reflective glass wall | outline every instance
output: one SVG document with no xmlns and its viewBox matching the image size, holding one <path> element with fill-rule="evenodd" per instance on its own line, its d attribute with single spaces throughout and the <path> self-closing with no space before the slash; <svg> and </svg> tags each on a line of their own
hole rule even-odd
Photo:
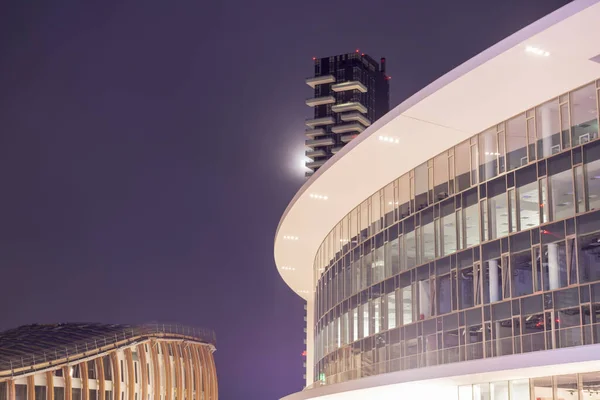
<svg viewBox="0 0 600 400">
<path fill-rule="evenodd" d="M 458 387 L 458 400 L 528 400 L 532 399 L 547 400 L 600 400 L 600 372 L 585 373 L 543 377 L 531 379 L 522 379 L 507 381 L 501 381 L 462 386 Z"/>
<path fill-rule="evenodd" d="M 344 218 L 325 239 L 315 258 L 315 378 L 328 384 L 380 373 L 446 363 L 600 342 L 600 326 L 596 326 L 596 311 L 600 306 L 600 258 L 600 210 L 600 167 L 600 142 L 598 138 L 598 81 L 574 90 L 490 128 L 416 167 L 367 199 Z"/>
</svg>

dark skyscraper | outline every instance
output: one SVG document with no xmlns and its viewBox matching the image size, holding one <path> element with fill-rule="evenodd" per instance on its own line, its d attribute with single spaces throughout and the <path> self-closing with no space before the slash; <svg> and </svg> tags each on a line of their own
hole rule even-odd
<svg viewBox="0 0 600 400">
<path fill-rule="evenodd" d="M 307 149 L 306 156 L 312 160 L 305 164 L 311 170 L 306 173 L 307 177 L 311 175 L 346 144 L 383 115 L 389 111 L 389 78 L 385 73 L 385 57 L 378 63 L 369 56 L 356 50 L 355 52 L 318 59 L 314 57 L 314 77 L 308 78 L 305 82 L 314 89 L 314 96 L 306 100 L 307 105 L 314 108 L 314 116 L 306 121 L 306 145 Z"/>
</svg>

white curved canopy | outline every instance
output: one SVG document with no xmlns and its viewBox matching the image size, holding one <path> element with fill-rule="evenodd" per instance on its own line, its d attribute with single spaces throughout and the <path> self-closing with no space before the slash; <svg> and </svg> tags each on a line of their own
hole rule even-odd
<svg viewBox="0 0 600 400">
<path fill-rule="evenodd" d="M 287 207 L 280 221 L 275 238 L 275 262 L 284 281 L 303 298 L 310 300 L 313 289 L 313 261 L 320 244 L 335 225 L 355 207 L 372 194 L 411 169 L 462 141 L 500 122 L 556 96 L 600 77 L 600 0 L 576 0 L 532 24 L 483 52 L 445 75 L 402 103 L 371 126 L 341 150 L 314 174 L 301 188 Z M 379 135 L 399 140 L 399 144 L 378 140 Z M 526 50 L 529 46 L 541 50 L 541 55 Z M 315 194 L 328 197 L 318 198 Z"/>
</svg>

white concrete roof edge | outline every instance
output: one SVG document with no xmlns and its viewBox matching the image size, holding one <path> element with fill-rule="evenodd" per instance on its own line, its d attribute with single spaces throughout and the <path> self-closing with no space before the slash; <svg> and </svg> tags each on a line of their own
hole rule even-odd
<svg viewBox="0 0 600 400">
<path fill-rule="evenodd" d="M 384 126 L 410 108 L 455 80 L 488 61 L 508 50 L 520 44 L 528 38 L 543 31 L 569 17 L 599 2 L 600 0 L 575 0 L 525 27 L 461 64 L 455 68 L 434 81 L 398 105 L 374 123 L 344 147 L 321 167 L 305 182 L 292 199 L 284 211 L 281 218 L 276 231 L 274 241 L 277 237 L 283 221 L 300 196 L 310 188 L 312 184 L 343 156 Z"/>
</svg>

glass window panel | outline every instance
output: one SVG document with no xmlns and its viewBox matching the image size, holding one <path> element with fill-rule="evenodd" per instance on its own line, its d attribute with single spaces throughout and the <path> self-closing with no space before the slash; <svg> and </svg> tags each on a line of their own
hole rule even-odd
<svg viewBox="0 0 600 400">
<path fill-rule="evenodd" d="M 438 304 L 437 303 L 438 315 L 445 314 L 450 312 L 452 308 L 452 302 L 451 279 L 449 274 L 437 278 L 437 284 L 438 286 L 436 296 Z"/>
<path fill-rule="evenodd" d="M 538 159 L 541 159 L 557 153 L 561 151 L 560 129 L 559 118 L 559 111 L 558 100 L 554 99 L 536 108 L 536 123 L 537 127 L 536 131 L 537 135 L 537 151 Z"/>
<path fill-rule="evenodd" d="M 521 379 L 515 380 L 510 381 L 510 400 L 530 400 L 530 386 L 529 379 Z"/>
<path fill-rule="evenodd" d="M 470 166 L 471 178 L 471 185 L 474 185 L 478 183 L 479 158 L 477 145 L 471 145 L 470 150 L 470 158 L 471 162 Z"/>
<path fill-rule="evenodd" d="M 435 236 L 434 225 L 433 221 L 424 225 L 421 230 L 422 231 L 423 249 L 423 255 L 422 262 L 430 261 L 435 259 L 436 255 L 435 248 Z"/>
<path fill-rule="evenodd" d="M 540 224 L 539 197 L 539 187 L 538 182 L 532 182 L 517 188 L 520 220 L 520 230 L 526 230 L 539 225 Z"/>
<path fill-rule="evenodd" d="M 508 171 L 515 169 L 528 163 L 527 154 L 527 138 L 526 117 L 524 113 L 511 119 L 507 122 L 506 139 L 507 155 L 506 153 Z"/>
<path fill-rule="evenodd" d="M 573 197 L 573 174 L 570 169 L 550 176 L 551 199 L 553 220 L 558 220 L 567 218 L 574 215 L 575 209 Z"/>
<path fill-rule="evenodd" d="M 572 142 L 573 146 L 582 144 L 598 138 L 598 120 L 596 96 L 596 91 L 592 84 L 571 92 L 570 96 L 572 135 Z"/>
<path fill-rule="evenodd" d="M 371 272 L 372 276 L 371 283 L 376 283 L 382 281 L 384 278 L 385 267 L 384 254 L 384 248 L 383 246 L 376 249 L 374 253 L 374 259 L 371 266 Z"/>
<path fill-rule="evenodd" d="M 584 183 L 583 168 L 580 164 L 579 166 L 574 167 L 574 185 L 576 213 L 585 212 L 586 208 L 585 206 Z"/>
<path fill-rule="evenodd" d="M 442 217 L 441 221 L 443 234 L 443 255 L 447 255 L 456 252 L 457 248 L 457 237 L 456 216 L 455 212 Z"/>
<path fill-rule="evenodd" d="M 359 307 L 359 309 L 362 309 L 362 322 L 363 320 L 362 329 L 362 334 L 361 339 L 370 335 L 370 323 L 368 302 Z"/>
<path fill-rule="evenodd" d="M 600 208 L 600 160 L 596 160 L 591 162 L 584 165 L 585 170 L 585 174 L 587 178 L 587 190 L 588 210 L 592 210 Z"/>
<path fill-rule="evenodd" d="M 581 388 L 584 395 L 583 399 L 588 400 L 600 400 L 600 372 L 592 372 L 590 373 L 586 373 L 580 374 L 581 380 Z"/>
<path fill-rule="evenodd" d="M 467 267 L 469 268 L 464 268 L 459 271 L 458 280 L 459 278 L 459 305 L 460 309 L 465 309 L 474 306 L 473 290 L 474 286 L 473 273 L 473 267 Z"/>
<path fill-rule="evenodd" d="M 394 209 L 398 206 L 398 202 L 394 196 L 394 181 L 385 187 L 383 191 L 384 217 L 386 227 L 390 226 L 394 221 Z"/>
<path fill-rule="evenodd" d="M 381 328 L 381 323 L 380 325 L 381 317 L 381 298 L 376 298 L 369 301 L 370 305 L 371 323 L 371 329 L 369 330 L 370 334 L 376 334 L 380 332 Z"/>
<path fill-rule="evenodd" d="M 368 229 L 370 224 L 369 217 L 369 209 L 368 204 L 368 200 L 362 203 L 360 207 L 360 225 L 359 229 L 361 237 L 360 242 L 364 241 L 368 236 Z"/>
<path fill-rule="evenodd" d="M 567 286 L 568 286 L 568 276 L 566 252 L 566 246 L 564 241 L 554 243 L 550 243 L 544 246 L 543 276 L 543 280 L 548 283 L 544 286 L 548 289 L 552 290 Z M 547 231 L 543 231 L 545 234 L 552 235 L 552 233 Z"/>
<path fill-rule="evenodd" d="M 516 232 L 518 228 L 517 219 L 516 195 L 514 189 L 510 189 L 508 192 L 509 204 L 509 214 L 510 218 L 509 222 L 510 230 L 511 233 Z"/>
<path fill-rule="evenodd" d="M 490 383 L 490 400 L 509 400 L 509 394 L 508 381 L 503 381 L 499 382 L 494 382 Z"/>
<path fill-rule="evenodd" d="M 415 176 L 414 182 L 415 190 L 415 198 L 417 210 L 428 205 L 427 199 L 428 185 L 429 176 L 428 178 L 428 168 L 427 163 L 424 163 L 415 168 L 414 172 Z"/>
<path fill-rule="evenodd" d="M 434 198 L 436 201 L 448 197 L 449 192 L 448 187 L 448 157 L 446 152 L 441 154 L 434 158 Z"/>
<path fill-rule="evenodd" d="M 541 218 L 541 223 L 549 222 L 549 208 L 547 194 L 547 179 L 544 177 L 539 180 L 540 194 L 541 202 L 540 206 L 542 211 L 541 215 L 542 219 Z"/>
<path fill-rule="evenodd" d="M 483 384 L 479 384 L 473 385 L 473 400 L 491 400 L 490 397 L 490 392 L 489 383 L 481 383 Z"/>
<path fill-rule="evenodd" d="M 399 259 L 400 261 L 398 243 L 398 238 L 394 238 L 393 240 L 385 244 L 385 276 L 386 278 L 397 274 L 400 270 Z"/>
<path fill-rule="evenodd" d="M 479 134 L 479 177 L 480 181 L 487 180 L 497 175 L 497 160 L 498 156 L 496 127 Z"/>
<path fill-rule="evenodd" d="M 456 181 L 457 191 L 459 192 L 466 189 L 470 187 L 470 145 L 469 141 L 465 141 L 455 147 L 455 161 Z"/>
<path fill-rule="evenodd" d="M 486 241 L 490 239 L 489 237 L 488 230 L 488 218 L 487 201 L 488 200 L 484 199 L 480 202 L 481 208 L 480 206 L 481 212 L 481 237 L 482 241 Z"/>
<path fill-rule="evenodd" d="M 505 157 L 505 131 L 501 131 L 497 133 L 498 153 L 497 152 L 498 167 L 498 173 L 502 173 L 506 172 Z"/>
<path fill-rule="evenodd" d="M 359 312 L 358 308 L 354 308 L 352 311 L 352 315 L 353 327 L 352 331 L 353 333 L 352 340 L 354 341 L 358 340 L 359 336 L 359 321 L 358 312 Z"/>
<path fill-rule="evenodd" d="M 600 280 L 600 268 L 598 268 L 598 261 L 600 258 L 600 246 L 598 245 L 600 242 L 600 231 L 592 234 L 578 237 L 577 241 L 579 248 L 578 256 L 579 276 L 580 283 Z"/>
<path fill-rule="evenodd" d="M 459 386 L 458 389 L 458 393 L 459 395 L 458 400 L 473 400 L 473 390 L 472 385 L 466 385 L 464 386 Z"/>
<path fill-rule="evenodd" d="M 371 197 L 370 207 L 371 205 L 371 229 L 370 233 L 373 234 L 381 230 L 381 197 L 379 191 Z"/>
<path fill-rule="evenodd" d="M 473 193 L 466 197 L 472 197 L 475 202 L 469 205 L 463 209 L 463 221 L 466 240 L 466 248 L 479 244 L 480 240 L 479 225 L 479 205 L 477 201 L 477 192 L 473 192 Z"/>
<path fill-rule="evenodd" d="M 413 322 L 413 308 L 412 289 L 410 285 L 400 289 L 402 301 L 402 321 L 403 325 L 409 324 Z"/>
<path fill-rule="evenodd" d="M 419 306 L 419 319 L 428 319 L 431 315 L 431 297 L 432 297 L 430 280 L 426 279 L 418 282 Z"/>
<path fill-rule="evenodd" d="M 508 220 L 509 214 L 509 210 L 506 193 L 501 193 L 489 199 L 488 204 L 489 208 L 490 228 L 490 240 L 508 235 L 509 231 L 509 224 Z"/>
<path fill-rule="evenodd" d="M 563 375 L 555 377 L 556 387 L 556 399 L 560 399 L 579 400 L 579 394 L 577 380 L 577 374 L 571 375 Z"/>
<path fill-rule="evenodd" d="M 398 185 L 397 202 L 398 214 L 399 220 L 409 215 L 410 211 L 411 190 L 409 174 L 406 174 L 399 178 L 397 183 Z"/>
<path fill-rule="evenodd" d="M 562 148 L 565 149 L 570 147 L 571 134 L 570 127 L 571 126 L 569 112 L 569 103 L 565 103 L 560 105 L 560 118 L 561 128 L 562 144 Z"/>
<path fill-rule="evenodd" d="M 395 292 L 392 292 L 387 295 L 387 317 L 388 329 L 392 329 L 396 327 L 396 299 Z"/>
<path fill-rule="evenodd" d="M 512 290 L 512 297 L 524 296 L 533 293 L 533 272 L 531 258 L 531 250 L 527 250 L 519 253 L 515 253 L 511 255 L 511 260 L 510 264 L 512 272 L 511 274 L 512 278 L 511 286 Z"/>
<path fill-rule="evenodd" d="M 410 231 L 404 235 L 405 239 L 406 257 L 406 267 L 409 268 L 416 266 L 416 254 L 417 250 L 416 239 L 416 235 L 414 231 Z"/>
</svg>

